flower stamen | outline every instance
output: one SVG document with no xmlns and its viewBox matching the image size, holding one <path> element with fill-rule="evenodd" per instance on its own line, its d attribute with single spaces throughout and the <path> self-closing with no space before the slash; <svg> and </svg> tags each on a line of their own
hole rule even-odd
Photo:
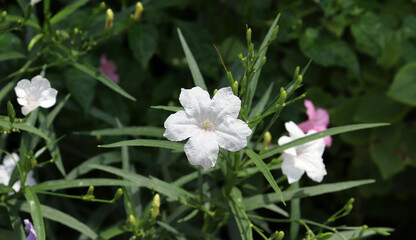
<svg viewBox="0 0 416 240">
<path fill-rule="evenodd" d="M 212 122 L 208 120 L 204 120 L 206 121 L 202 121 L 200 124 L 200 126 L 202 129 L 211 131 L 215 129 L 215 128 Z"/>
</svg>

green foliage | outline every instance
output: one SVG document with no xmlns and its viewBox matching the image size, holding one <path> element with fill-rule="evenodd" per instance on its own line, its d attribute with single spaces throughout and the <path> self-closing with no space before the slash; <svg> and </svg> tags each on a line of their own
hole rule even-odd
<svg viewBox="0 0 416 240">
<path fill-rule="evenodd" d="M 283 239 L 353 239 L 386 236 L 394 229 L 368 227 L 363 224 L 393 226 L 397 231 L 391 236 L 397 239 L 411 239 L 412 218 L 410 209 L 414 201 L 414 169 L 416 165 L 416 129 L 414 122 L 416 99 L 416 20 L 414 3 L 404 0 L 360 1 L 356 0 L 228 1 L 159 0 L 141 2 L 143 11 L 139 18 L 134 18 L 137 2 L 129 0 L 100 2 L 87 0 L 63 1 L 44 0 L 32 6 L 27 0 L 3 3 L 0 18 L 0 131 L 0 153 L 19 152 L 19 169 L 13 172 L 9 186 L 0 184 L 0 239 L 26 239 L 22 218 L 30 218 L 40 239 Z M 182 87 L 188 89 L 198 85 L 212 94 L 214 89 L 230 86 L 243 103 L 239 118 L 248 124 L 253 132 L 245 149 L 234 153 L 221 149 L 215 168 L 205 171 L 189 164 L 184 153 L 184 142 L 172 142 L 164 140 L 164 122 L 169 114 L 184 110 L 177 101 Z M 305 177 L 297 184 L 287 184 L 281 169 L 281 154 L 284 150 L 330 135 L 334 137 L 332 148 L 327 148 L 324 157 L 327 173 L 322 184 L 312 183 Z M 44 75 L 58 91 L 57 103 L 49 109 L 38 109 L 23 118 L 13 90 L 19 80 L 30 79 L 39 74 Z M 276 140 L 284 134 L 283 123 L 289 121 L 299 123 L 307 118 L 301 101 L 305 98 L 312 100 L 316 107 L 327 109 L 331 120 L 328 129 L 280 146 Z M 114 63 L 121 82 L 116 83 L 98 70 L 103 53 Z M 29 171 L 33 171 L 38 185 L 24 186 Z M 106 10 L 111 8 L 114 13 L 111 28 L 106 29 Z M 273 136 L 269 147 L 261 144 L 267 131 Z M 17 192 L 11 186 L 20 178 L 22 189 Z M 348 201 L 352 196 L 356 200 L 355 205 Z M 154 202 L 160 193 L 159 205 Z"/>
</svg>

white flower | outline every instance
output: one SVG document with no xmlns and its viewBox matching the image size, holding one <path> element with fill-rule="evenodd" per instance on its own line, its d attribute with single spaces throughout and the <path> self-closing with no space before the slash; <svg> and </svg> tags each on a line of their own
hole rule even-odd
<svg viewBox="0 0 416 240">
<path fill-rule="evenodd" d="M 8 155 L 4 156 L 3 163 L 4 164 L 0 165 L 0 184 L 7 186 L 9 185 L 9 182 L 13 172 L 16 166 L 16 164 L 19 160 L 19 156 L 15 153 L 11 153 L 12 157 Z M 36 185 L 36 182 L 33 177 L 33 171 L 29 171 L 27 175 L 26 181 L 25 185 L 30 186 Z M 20 179 L 13 184 L 12 188 L 17 192 L 20 190 L 20 184 L 21 186 Z"/>
<path fill-rule="evenodd" d="M 58 91 L 52 88 L 51 87 L 50 83 L 47 79 L 42 77 L 41 75 L 36 76 L 30 81 L 26 79 L 20 80 L 14 90 L 18 98 L 17 100 L 19 104 L 23 106 L 21 110 L 22 110 L 23 115 L 26 115 L 35 109 L 39 106 L 44 108 L 48 108 L 52 106 L 56 103 L 56 98 Z"/>
<path fill-rule="evenodd" d="M 322 138 L 285 150 L 282 155 L 283 160 L 282 167 L 283 174 L 287 175 L 288 181 L 290 183 L 298 181 L 306 170 L 308 177 L 317 182 L 322 182 L 323 176 L 327 174 L 323 160 L 322 156 L 325 148 L 325 144 Z M 305 136 L 303 132 L 294 122 L 288 122 L 284 124 L 286 128 L 289 133 L 289 136 L 283 136 L 278 140 L 278 144 L 281 145 L 285 144 L 294 140 Z M 309 135 L 317 132 L 311 129 L 306 135 Z"/>
<path fill-rule="evenodd" d="M 201 165 L 206 170 L 215 166 L 220 147 L 233 152 L 240 150 L 247 145 L 247 141 L 246 137 L 253 133 L 246 123 L 241 120 L 237 119 L 241 106 L 241 102 L 239 98 L 234 95 L 230 87 L 220 89 L 211 100 L 208 92 L 199 87 L 195 87 L 191 89 L 181 89 L 179 100 L 184 109 L 173 114 L 168 117 L 164 124 L 166 130 L 163 136 L 172 141 L 181 141 L 190 138 L 184 147 L 185 153 L 189 161 L 193 165 Z"/>
<path fill-rule="evenodd" d="M 33 6 L 41 1 L 42 0 L 31 0 L 30 3 L 32 6 Z"/>
</svg>

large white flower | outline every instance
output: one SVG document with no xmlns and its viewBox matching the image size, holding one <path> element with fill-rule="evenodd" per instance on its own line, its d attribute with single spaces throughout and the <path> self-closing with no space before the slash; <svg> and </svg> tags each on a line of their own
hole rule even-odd
<svg viewBox="0 0 416 240">
<path fill-rule="evenodd" d="M 208 92 L 199 87 L 195 87 L 191 89 L 181 89 L 179 100 L 184 109 L 173 114 L 168 117 L 164 124 L 166 129 L 164 136 L 172 141 L 181 141 L 190 138 L 184 147 L 185 153 L 189 161 L 193 165 L 201 165 L 206 170 L 215 166 L 220 147 L 233 152 L 240 150 L 247 145 L 247 141 L 246 137 L 253 133 L 246 123 L 241 120 L 237 119 L 241 106 L 241 102 L 239 98 L 234 95 L 230 87 L 220 89 L 211 100 Z"/>
<path fill-rule="evenodd" d="M 40 75 L 36 76 L 30 81 L 26 79 L 20 80 L 14 90 L 18 98 L 17 100 L 20 105 L 22 105 L 22 114 L 26 115 L 38 107 L 48 108 L 52 106 L 56 103 L 56 98 L 58 91 L 55 89 L 51 88 L 50 82 L 45 78 Z"/>
<path fill-rule="evenodd" d="M 11 153 L 12 157 L 8 155 L 4 156 L 3 163 L 4 164 L 0 165 L 0 184 L 7 186 L 9 185 L 9 182 L 13 172 L 16 166 L 16 164 L 19 160 L 19 156 L 15 153 Z M 30 186 L 36 185 L 36 182 L 33 177 L 33 171 L 29 171 L 27 175 L 26 181 L 25 185 Z M 13 184 L 12 188 L 17 192 L 20 190 L 20 184 L 21 186 L 20 179 Z"/>
<path fill-rule="evenodd" d="M 322 156 L 325 148 L 324 140 L 322 138 L 285 150 L 282 155 L 283 160 L 282 167 L 282 171 L 287 176 L 289 184 L 298 181 L 306 170 L 308 177 L 317 182 L 322 182 L 323 176 L 327 174 Z M 278 144 L 282 145 L 305 136 L 302 130 L 293 122 L 287 122 L 285 125 L 286 129 L 289 133 L 289 136 L 283 136 L 278 140 Z M 305 135 L 309 135 L 314 133 L 317 131 L 311 130 Z"/>
</svg>

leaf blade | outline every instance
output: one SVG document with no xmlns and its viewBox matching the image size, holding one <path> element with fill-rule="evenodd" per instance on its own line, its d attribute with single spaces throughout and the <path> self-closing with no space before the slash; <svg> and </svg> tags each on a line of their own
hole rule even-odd
<svg viewBox="0 0 416 240">
<path fill-rule="evenodd" d="M 207 91 L 207 88 L 205 84 L 204 80 L 196 62 L 190 49 L 185 39 L 182 34 L 181 30 L 178 28 L 177 30 L 182 47 L 184 52 L 195 84 L 195 86 L 201 87 L 202 89 Z"/>
<path fill-rule="evenodd" d="M 281 191 L 273 177 L 268 167 L 262 160 L 259 155 L 254 152 L 253 150 L 249 149 L 245 149 L 245 152 L 255 164 L 257 167 L 262 173 L 268 182 L 269 182 L 273 189 L 279 196 L 282 202 L 286 205 Z"/>
<path fill-rule="evenodd" d="M 338 127 L 331 128 L 324 131 L 319 132 L 303 137 L 282 145 L 272 148 L 271 148 L 266 152 L 260 155 L 260 158 L 263 159 L 270 157 L 285 150 L 314 140 L 328 136 L 348 132 L 364 129 L 377 127 L 386 126 L 390 124 L 388 123 L 374 123 L 372 124 L 357 124 L 349 125 Z"/>
</svg>

